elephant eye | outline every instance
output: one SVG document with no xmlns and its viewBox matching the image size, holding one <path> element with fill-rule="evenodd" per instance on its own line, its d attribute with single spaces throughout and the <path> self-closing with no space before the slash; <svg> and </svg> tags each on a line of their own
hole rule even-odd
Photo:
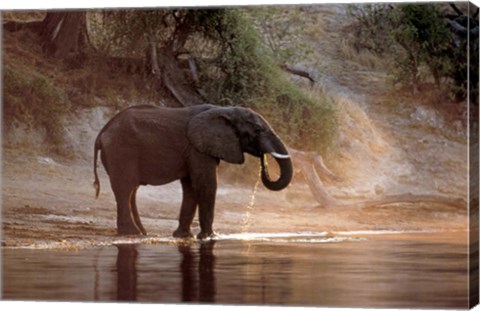
<svg viewBox="0 0 480 311">
<path fill-rule="evenodd" d="M 261 134 L 263 131 L 262 127 L 261 127 L 258 125 L 254 123 L 253 122 L 252 127 L 254 134 Z"/>
</svg>

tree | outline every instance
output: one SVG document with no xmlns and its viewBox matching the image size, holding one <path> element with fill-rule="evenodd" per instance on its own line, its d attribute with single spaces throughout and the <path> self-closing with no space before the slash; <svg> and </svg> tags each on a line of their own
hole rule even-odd
<svg viewBox="0 0 480 311">
<path fill-rule="evenodd" d="M 428 67 L 434 79 L 436 87 L 440 86 L 440 78 L 448 74 L 453 65 L 452 60 L 448 57 L 451 53 L 451 48 L 450 44 L 452 35 L 448 29 L 439 11 L 435 5 L 425 4 L 407 4 L 399 6 L 396 18 L 396 22 L 398 26 L 392 33 L 395 40 L 406 51 L 406 57 L 399 58 L 397 65 L 399 69 L 409 76 L 415 93 L 420 82 L 419 77 L 418 69 L 421 63 L 425 63 Z"/>
<path fill-rule="evenodd" d="M 372 4 L 350 5 L 349 11 L 356 21 L 350 26 L 356 35 L 353 41 L 354 46 L 358 49 L 363 48 L 368 49 L 380 55 L 390 52 L 395 60 L 395 68 L 394 78 L 396 82 L 411 86 L 414 92 L 418 91 L 419 85 L 425 82 L 425 76 L 421 77 L 421 68 L 426 67 L 434 81 L 435 85 L 444 89 L 458 101 L 465 100 L 469 88 L 471 92 L 471 97 L 477 103 L 478 93 L 478 36 L 479 32 L 478 7 L 472 15 L 463 12 L 454 4 L 426 4 L 390 4 L 384 5 Z M 462 8 L 466 11 L 465 6 L 470 4 L 464 4 Z"/>
<path fill-rule="evenodd" d="M 456 47 L 452 53 L 455 63 L 459 64 L 453 68 L 450 75 L 455 82 L 455 95 L 458 101 L 464 99 L 467 95 L 467 90 L 470 89 L 470 99 L 478 106 L 479 59 L 479 23 L 478 19 L 479 9 L 477 6 L 475 13 L 470 16 L 464 13 L 454 4 L 450 4 L 450 7 L 456 14 L 445 14 L 449 25 L 454 34 L 452 45 Z"/>
<path fill-rule="evenodd" d="M 156 89 L 160 91 L 169 106 L 187 106 L 209 101 L 220 103 L 231 103 L 231 94 L 241 95 L 245 98 L 248 92 L 242 88 L 254 86 L 255 77 L 246 71 L 255 67 L 248 64 L 252 62 L 255 57 L 245 57 L 245 51 L 252 47 L 248 44 L 242 46 L 236 45 L 244 39 L 239 31 L 238 20 L 239 16 L 236 11 L 225 9 L 196 9 L 192 10 L 182 9 L 162 9 L 158 10 L 144 10 L 110 11 L 104 12 L 101 24 L 102 32 L 105 36 L 102 41 L 112 43 L 104 48 L 105 52 L 126 58 L 142 56 L 147 69 L 155 81 Z M 242 81 L 246 76 L 250 76 L 248 81 Z"/>
<path fill-rule="evenodd" d="M 35 32 L 41 36 L 42 44 L 42 50 L 48 55 L 61 59 L 82 54 L 87 45 L 88 40 L 86 22 L 86 11 L 51 11 L 46 14 L 45 18 L 41 21 L 30 22 L 26 23 L 10 22 L 3 25 L 4 29 L 8 31 L 16 31 L 24 29 L 29 29 Z"/>
<path fill-rule="evenodd" d="M 71 55 L 75 56 L 81 54 L 86 46 L 88 41 L 87 37 L 86 18 L 86 11 L 59 12 L 53 11 L 55 12 L 48 12 L 44 20 L 39 26 L 39 32 L 42 37 L 42 47 L 45 53 L 60 58 L 65 58 Z"/>
</svg>

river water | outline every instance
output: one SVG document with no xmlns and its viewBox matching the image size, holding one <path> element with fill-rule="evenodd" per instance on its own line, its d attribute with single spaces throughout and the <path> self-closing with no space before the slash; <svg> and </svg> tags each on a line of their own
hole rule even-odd
<svg viewBox="0 0 480 311">
<path fill-rule="evenodd" d="M 192 241 L 180 242 L 168 238 L 147 244 L 125 243 L 92 247 L 76 250 L 28 249 L 3 249 L 3 300 L 128 301 L 169 303 L 198 302 L 229 304 L 300 306 L 466 308 L 468 287 L 466 232 L 448 233 L 344 232 L 340 233 L 258 234 L 221 236 L 216 240 L 205 242 Z"/>
</svg>

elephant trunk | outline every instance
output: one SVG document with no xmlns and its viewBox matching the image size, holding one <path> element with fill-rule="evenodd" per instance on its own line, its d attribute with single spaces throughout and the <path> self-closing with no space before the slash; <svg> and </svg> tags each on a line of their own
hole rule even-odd
<svg viewBox="0 0 480 311">
<path fill-rule="evenodd" d="M 276 181 L 272 181 L 269 176 L 266 159 L 266 155 L 262 153 L 261 160 L 261 175 L 262 181 L 266 188 L 273 191 L 278 191 L 283 189 L 288 186 L 292 178 L 293 174 L 293 168 L 291 159 L 286 148 L 283 144 L 278 137 L 274 136 L 275 137 L 263 141 L 262 146 L 264 151 L 271 154 L 277 162 L 280 168 L 280 177 Z"/>
</svg>

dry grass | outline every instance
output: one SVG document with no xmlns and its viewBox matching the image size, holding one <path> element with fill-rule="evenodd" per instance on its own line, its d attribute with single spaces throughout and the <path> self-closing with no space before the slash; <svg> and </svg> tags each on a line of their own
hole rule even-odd
<svg viewBox="0 0 480 311">
<path fill-rule="evenodd" d="M 12 21 L 25 22 L 29 22 L 42 20 L 45 17 L 46 13 L 45 11 L 3 11 L 2 14 L 2 18 L 4 22 Z"/>
<path fill-rule="evenodd" d="M 371 51 L 366 49 L 356 50 L 348 39 L 342 38 L 340 42 L 340 48 L 341 58 L 342 58 L 350 62 L 355 63 L 358 67 L 366 69 L 375 70 L 387 70 L 391 64 L 387 61 L 388 57 L 378 55 Z"/>
</svg>

